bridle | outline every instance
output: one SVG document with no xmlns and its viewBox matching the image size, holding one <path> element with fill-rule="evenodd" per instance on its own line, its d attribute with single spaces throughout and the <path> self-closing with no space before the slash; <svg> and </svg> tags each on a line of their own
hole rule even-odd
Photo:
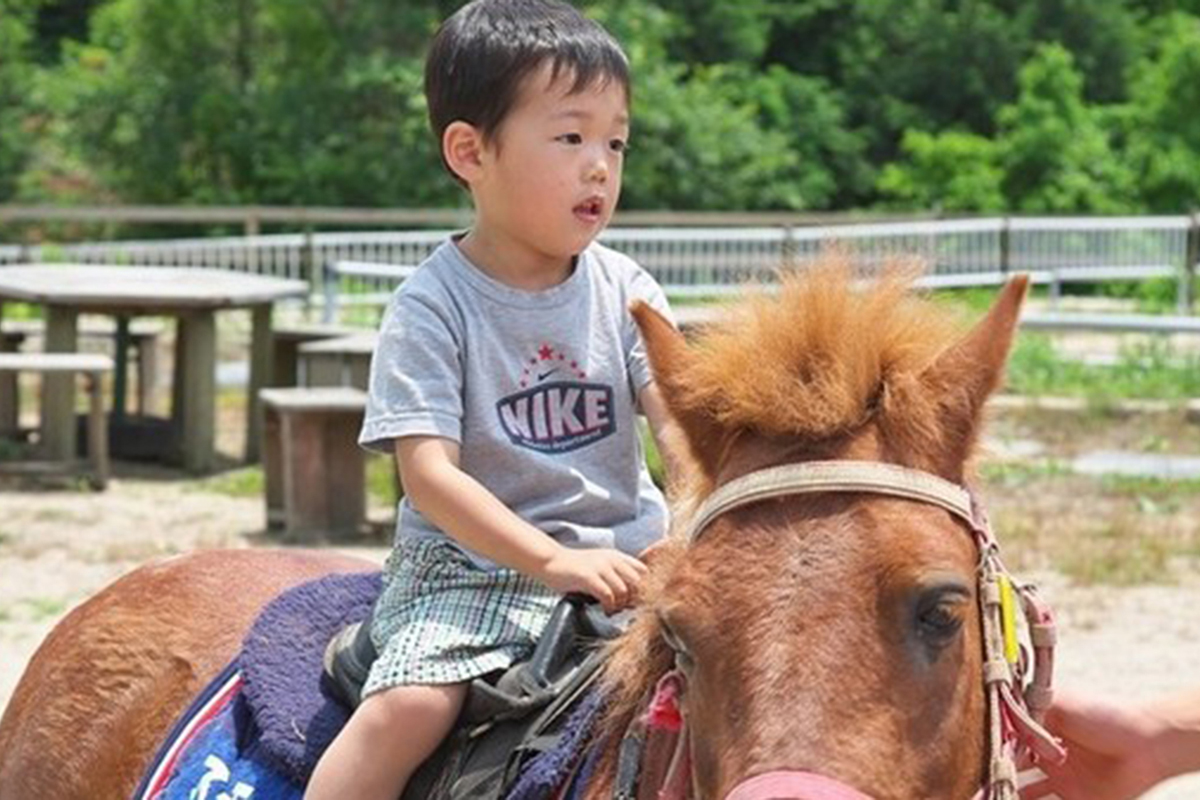
<svg viewBox="0 0 1200 800">
<path fill-rule="evenodd" d="M 1055 626 L 1052 611 L 1039 599 L 1033 586 L 1016 583 L 999 558 L 999 547 L 982 506 L 970 490 L 932 474 L 892 464 L 862 461 L 818 461 L 762 469 L 719 486 L 700 506 L 687 527 L 686 540 L 689 547 L 701 539 L 709 525 L 721 515 L 756 502 L 793 495 L 823 493 L 869 493 L 916 501 L 942 508 L 966 524 L 979 554 L 977 577 L 983 644 L 983 676 L 987 706 L 988 774 L 975 800 L 1014 800 L 1017 796 L 1017 762 L 1030 757 L 1059 764 L 1066 756 L 1061 743 L 1040 724 L 1051 702 Z M 674 753 L 658 796 L 664 800 L 685 800 L 691 793 L 690 745 L 686 717 L 680 705 L 687 684 L 679 665 L 679 645 L 665 636 L 677 654 L 677 666 L 659 681 L 646 713 L 635 720 L 621 743 L 614 797 L 620 800 L 635 799 L 644 747 L 656 731 L 673 738 Z M 810 800 L 848 800 L 867 797 L 846 785 L 812 772 L 779 771 L 755 776 L 736 786 L 724 800 L 757 800 L 786 797 Z M 1017 610 L 1020 604 L 1032 656 L 1021 640 Z"/>
</svg>

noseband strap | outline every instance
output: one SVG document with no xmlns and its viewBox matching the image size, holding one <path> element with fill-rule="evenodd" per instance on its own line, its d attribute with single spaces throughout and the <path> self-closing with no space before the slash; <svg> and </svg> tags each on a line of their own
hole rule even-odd
<svg viewBox="0 0 1200 800">
<path fill-rule="evenodd" d="M 719 487 L 698 508 L 685 533 L 689 544 L 695 544 L 718 516 L 753 503 L 800 494 L 831 493 L 870 493 L 915 501 L 942 508 L 966 523 L 979 552 L 978 572 L 985 692 L 987 700 L 988 779 L 976 797 L 991 800 L 1016 800 L 1016 758 L 1029 754 L 1056 763 L 1066 757 L 1060 742 L 1041 726 L 1041 714 L 1050 703 L 1054 638 L 1054 619 L 1048 608 L 1038 600 L 1033 587 L 1015 583 L 999 558 L 999 549 L 984 511 L 970 490 L 930 473 L 882 462 L 846 461 L 817 461 L 768 468 L 743 476 Z M 1032 637 L 1034 673 L 1026 686 L 1027 654 L 1019 647 L 1013 610 L 1018 597 Z"/>
</svg>

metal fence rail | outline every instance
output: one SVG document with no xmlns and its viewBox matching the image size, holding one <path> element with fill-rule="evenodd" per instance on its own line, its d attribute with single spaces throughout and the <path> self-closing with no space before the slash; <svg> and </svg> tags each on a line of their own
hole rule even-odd
<svg viewBox="0 0 1200 800">
<path fill-rule="evenodd" d="M 638 260 L 675 296 L 725 294 L 749 280 L 768 284 L 776 280 L 780 269 L 800 268 L 831 246 L 842 249 L 865 271 L 876 270 L 895 258 L 920 258 L 927 266 L 926 285 L 943 286 L 995 284 L 1015 272 L 1029 272 L 1035 281 L 1058 287 L 1062 282 L 1180 276 L 1180 298 L 1186 297 L 1200 244 L 1198 220 L 1187 216 L 1110 218 L 989 218 L 824 225 L 810 226 L 615 228 L 603 232 L 599 241 Z M 35 261 L 182 266 L 228 269 L 308 280 L 317 296 L 326 291 L 326 268 L 339 261 L 410 265 L 422 262 L 449 234 L 449 230 L 428 231 L 297 234 L 37 246 L 29 248 L 0 247 L 0 263 Z M 390 291 L 395 280 L 380 276 L 361 275 L 333 282 L 334 291 L 350 302 L 359 294 L 374 300 Z"/>
</svg>

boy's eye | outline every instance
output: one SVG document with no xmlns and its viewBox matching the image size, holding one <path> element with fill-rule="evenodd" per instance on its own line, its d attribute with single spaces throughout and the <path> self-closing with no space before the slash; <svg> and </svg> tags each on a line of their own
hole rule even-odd
<svg viewBox="0 0 1200 800">
<path fill-rule="evenodd" d="M 619 153 L 624 153 L 628 151 L 629 145 L 627 141 L 620 139 L 612 139 L 609 144 L 611 151 Z"/>
<path fill-rule="evenodd" d="M 582 144 L 582 136 L 577 133 L 560 134 L 556 139 L 568 144 Z"/>
</svg>

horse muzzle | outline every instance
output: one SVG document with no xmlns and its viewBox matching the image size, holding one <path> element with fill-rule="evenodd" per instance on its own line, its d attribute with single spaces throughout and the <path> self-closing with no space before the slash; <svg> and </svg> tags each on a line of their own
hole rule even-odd
<svg viewBox="0 0 1200 800">
<path fill-rule="evenodd" d="M 743 780 L 726 796 L 724 800 L 873 800 L 869 796 L 839 781 L 813 773 L 792 771 L 774 771 Z"/>
</svg>

